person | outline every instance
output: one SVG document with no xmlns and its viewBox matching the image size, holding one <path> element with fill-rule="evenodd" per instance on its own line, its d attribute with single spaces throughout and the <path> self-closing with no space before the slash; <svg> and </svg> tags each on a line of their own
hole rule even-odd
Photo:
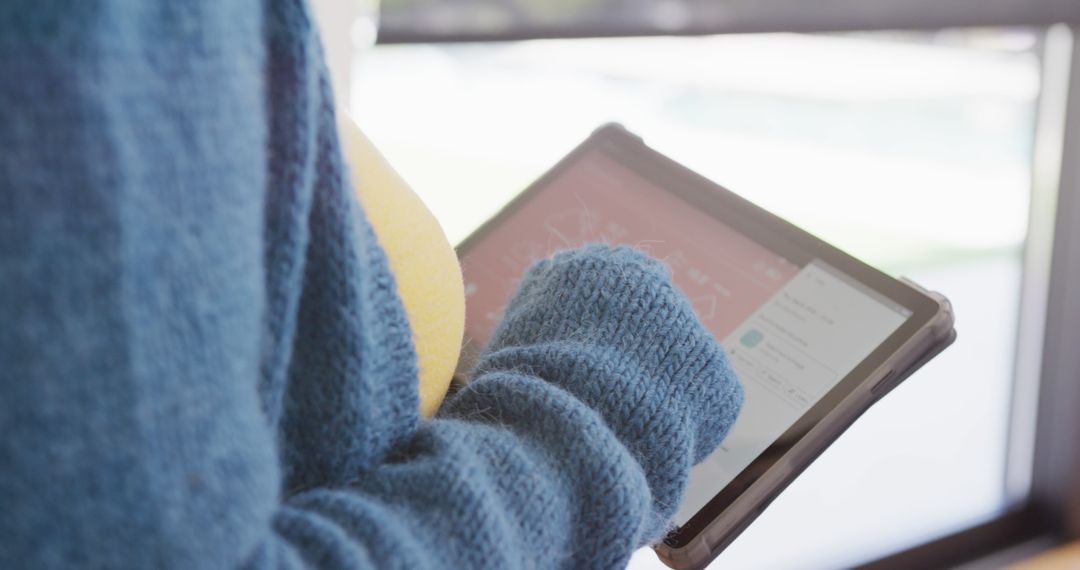
<svg viewBox="0 0 1080 570">
<path fill-rule="evenodd" d="M 433 419 L 420 415 L 418 358 L 391 264 L 353 191 L 338 139 L 332 96 L 309 11 L 301 0 L 159 2 L 15 0 L 0 8 L 0 450 L 0 568 L 615 568 L 625 565 L 633 549 L 662 537 L 684 489 L 688 470 L 719 443 L 736 417 L 743 394 L 722 350 L 700 323 L 660 263 L 632 249 L 598 246 L 560 253 L 529 270 L 468 386 L 445 401 Z"/>
</svg>

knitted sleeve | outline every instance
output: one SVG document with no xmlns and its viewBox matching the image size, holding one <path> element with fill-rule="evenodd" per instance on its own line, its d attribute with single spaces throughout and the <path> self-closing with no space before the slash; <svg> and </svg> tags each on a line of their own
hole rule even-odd
<svg viewBox="0 0 1080 570">
<path fill-rule="evenodd" d="M 277 529 L 312 560 L 344 568 L 361 559 L 381 568 L 622 568 L 635 548 L 661 537 L 682 495 L 689 467 L 715 448 L 735 420 L 743 395 L 720 347 L 698 321 L 660 263 L 630 249 L 594 246 L 558 255 L 535 266 L 525 278 L 471 384 L 448 402 L 437 419 L 429 422 L 379 466 L 346 489 L 316 489 L 293 497 L 277 520 Z"/>
<path fill-rule="evenodd" d="M 537 266 L 526 277 L 471 386 L 448 402 L 442 415 L 413 429 L 417 412 L 410 351 L 359 351 L 355 336 L 384 336 L 408 347 L 407 322 L 389 298 L 369 295 L 358 283 L 393 283 L 385 266 L 355 253 L 378 248 L 346 183 L 336 138 L 314 136 L 333 125 L 318 48 L 301 0 L 159 2 L 24 0 L 0 4 L 0 439 L 0 568 L 480 568 L 618 568 L 637 546 L 659 537 L 683 490 L 687 468 L 716 445 L 735 417 L 742 394 L 720 348 L 699 323 L 660 265 L 631 250 L 598 247 L 560 255 Z M 264 350 L 309 373 L 304 390 L 351 396 L 336 412 L 300 404 L 261 369 Z M 305 312 L 334 319 L 325 337 L 309 336 L 264 346 L 265 330 Z M 265 262 L 266 249 L 280 251 L 283 233 L 305 257 Z M 332 383 L 363 380 L 362 390 L 333 391 Z M 267 189 L 278 185 L 302 197 L 292 202 Z M 290 478 L 291 462 L 316 469 Z M 274 279 L 275 271 L 305 279 Z M 283 120 L 267 118 L 287 106 Z"/>
</svg>

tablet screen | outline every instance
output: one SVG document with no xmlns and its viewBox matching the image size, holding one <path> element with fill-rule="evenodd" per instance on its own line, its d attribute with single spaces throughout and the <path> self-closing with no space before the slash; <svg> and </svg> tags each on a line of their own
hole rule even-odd
<svg viewBox="0 0 1080 570">
<path fill-rule="evenodd" d="M 683 525 L 744 470 L 912 315 L 910 310 L 867 287 L 819 258 L 791 259 L 759 243 L 602 152 L 593 151 L 569 163 L 471 243 L 462 256 L 467 299 L 467 335 L 482 344 L 487 342 L 521 276 L 532 263 L 556 251 L 598 241 L 636 246 L 667 263 L 677 286 L 686 294 L 704 325 L 720 340 L 744 386 L 746 398 L 740 417 L 720 447 L 692 471 L 687 493 L 674 522 Z"/>
</svg>

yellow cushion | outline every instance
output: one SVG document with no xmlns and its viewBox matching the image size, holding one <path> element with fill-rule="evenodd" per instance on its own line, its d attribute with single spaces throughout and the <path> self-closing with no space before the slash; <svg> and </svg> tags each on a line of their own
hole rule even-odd
<svg viewBox="0 0 1080 570">
<path fill-rule="evenodd" d="M 438 222 L 421 200 L 395 171 L 350 118 L 342 116 L 339 127 L 346 158 L 354 175 L 353 182 L 366 213 L 388 257 L 412 329 L 420 373 L 419 388 L 422 414 L 429 417 L 436 411 L 445 396 L 457 363 L 464 330 L 465 302 L 462 273 L 455 253 Z"/>
</svg>

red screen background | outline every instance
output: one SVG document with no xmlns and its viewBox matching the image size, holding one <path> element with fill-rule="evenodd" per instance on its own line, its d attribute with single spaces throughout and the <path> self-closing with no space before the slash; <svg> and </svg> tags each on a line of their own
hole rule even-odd
<svg viewBox="0 0 1080 570">
<path fill-rule="evenodd" d="M 475 244 L 462 259 L 467 298 L 466 333 L 474 340 L 485 345 L 526 268 L 557 251 L 595 242 L 632 245 L 662 260 L 671 268 L 675 284 L 690 298 L 697 314 L 718 339 L 722 340 L 799 271 L 799 267 L 655 185 L 601 153 L 593 153 L 568 166 L 559 176 Z"/>
</svg>

